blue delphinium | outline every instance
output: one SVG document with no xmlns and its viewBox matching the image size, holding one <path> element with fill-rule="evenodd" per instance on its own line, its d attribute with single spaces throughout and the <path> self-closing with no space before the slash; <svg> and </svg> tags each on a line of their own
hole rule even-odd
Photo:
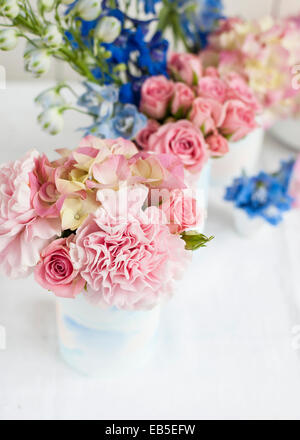
<svg viewBox="0 0 300 440">
<path fill-rule="evenodd" d="M 90 114 L 94 114 L 94 123 L 89 127 L 85 129 L 86 134 L 90 134 L 104 138 L 115 138 L 122 137 L 126 139 L 134 139 L 139 131 L 143 129 L 147 124 L 147 120 L 146 116 L 139 112 L 136 106 L 132 104 L 124 104 L 120 103 L 119 93 L 119 89 L 113 85 L 103 86 L 99 86 L 96 84 L 86 83 L 87 92 L 82 95 L 78 100 L 78 104 L 86 108 Z"/>
<path fill-rule="evenodd" d="M 233 185 L 226 189 L 225 200 L 234 202 L 236 207 L 245 211 L 250 218 L 261 217 L 274 226 L 278 225 L 283 219 L 283 213 L 290 210 L 292 207 L 293 200 L 288 193 L 294 160 L 287 162 L 283 162 L 279 172 L 271 175 L 261 171 L 257 176 L 252 177 L 248 177 L 244 175 L 234 180 Z"/>
</svg>

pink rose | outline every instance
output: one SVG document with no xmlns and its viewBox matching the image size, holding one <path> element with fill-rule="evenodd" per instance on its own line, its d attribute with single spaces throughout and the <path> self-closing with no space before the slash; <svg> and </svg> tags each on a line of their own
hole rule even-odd
<svg viewBox="0 0 300 440">
<path fill-rule="evenodd" d="M 154 134 L 149 138 L 149 149 L 157 153 L 162 153 L 173 154 L 179 158 L 186 169 L 194 173 L 200 172 L 208 159 L 208 149 L 202 132 L 189 121 L 183 120 L 177 122 L 165 124 Z"/>
<path fill-rule="evenodd" d="M 194 98 L 195 100 L 195 95 L 191 88 L 186 85 L 182 83 L 175 83 L 174 94 L 171 109 L 172 114 L 178 117 L 182 117 L 186 115 L 187 111 L 189 110 L 192 105 Z"/>
<path fill-rule="evenodd" d="M 149 119 L 151 120 L 148 120 L 147 126 L 139 132 L 136 138 L 136 141 L 139 146 L 144 149 L 148 149 L 149 141 L 150 136 L 154 133 L 159 129 L 160 125 L 157 121 L 153 120 Z"/>
<path fill-rule="evenodd" d="M 211 77 L 220 78 L 220 74 L 219 70 L 215 67 L 210 66 L 205 69 L 205 75 L 204 73 L 205 78 L 207 76 Z"/>
<path fill-rule="evenodd" d="M 253 111 L 258 112 L 261 108 L 259 103 L 254 94 L 247 84 L 245 80 L 239 75 L 236 73 L 232 72 L 227 76 L 226 81 L 228 86 L 227 97 L 229 99 L 235 99 L 240 100 L 253 109 Z"/>
<path fill-rule="evenodd" d="M 32 272 L 32 268 L 37 264 L 40 258 L 40 251 L 57 235 L 61 234 L 61 224 L 59 219 L 45 219 L 38 216 L 32 202 L 32 192 L 30 186 L 30 174 L 35 171 L 36 161 L 39 157 L 38 152 L 34 151 L 27 154 L 24 159 L 6 164 L 0 166 L 0 267 L 5 274 L 12 278 L 20 278 L 28 276 Z"/>
<path fill-rule="evenodd" d="M 72 236 L 67 239 L 59 239 L 54 241 L 45 249 L 41 252 L 41 260 L 35 270 L 35 280 L 44 288 L 55 293 L 56 296 L 68 298 L 74 298 L 83 291 L 86 282 L 82 279 L 77 270 L 75 270 L 69 254 L 69 244 L 72 239 Z"/>
<path fill-rule="evenodd" d="M 293 172 L 292 179 L 290 187 L 290 194 L 294 199 L 294 207 L 296 208 L 300 208 L 300 156 L 299 156 L 295 164 Z"/>
<path fill-rule="evenodd" d="M 225 110 L 225 117 L 221 127 L 221 132 L 225 135 L 230 136 L 230 141 L 235 142 L 239 141 L 256 128 L 257 124 L 255 120 L 256 116 L 255 112 L 248 106 L 242 102 L 238 100 L 229 100 L 225 105 L 224 112 Z"/>
<path fill-rule="evenodd" d="M 210 132 L 221 126 L 224 116 L 223 106 L 217 101 L 211 99 L 205 98 L 196 98 L 193 103 L 192 109 L 189 115 L 189 119 L 193 124 L 199 128 L 204 129 L 205 134 Z"/>
<path fill-rule="evenodd" d="M 210 150 L 210 152 L 213 157 L 217 157 L 222 156 L 229 152 L 229 145 L 227 139 L 225 138 L 221 135 L 217 133 L 213 134 L 206 138 L 207 143 Z"/>
<path fill-rule="evenodd" d="M 185 53 L 173 53 L 170 57 L 168 63 L 168 67 L 171 73 L 177 81 L 182 81 L 190 86 L 194 86 L 198 84 L 198 82 L 202 75 L 202 64 L 199 56 L 194 55 Z"/>
<path fill-rule="evenodd" d="M 108 307 L 115 307 L 126 310 L 150 309 L 163 300 L 169 298 L 172 293 L 174 280 L 181 274 L 189 258 L 189 252 L 185 250 L 184 242 L 179 236 L 171 234 L 167 226 L 161 223 L 161 211 L 155 207 L 142 210 L 147 194 L 142 191 L 139 210 L 136 202 L 133 209 L 128 211 L 128 222 L 120 221 L 107 206 L 100 208 L 95 216 L 90 216 L 82 227 L 77 231 L 75 244 L 71 245 L 71 254 L 82 277 L 86 280 L 88 288 L 87 299 L 93 303 Z"/>
<path fill-rule="evenodd" d="M 165 215 L 169 226 L 170 232 L 174 234 L 178 234 L 196 226 L 200 223 L 201 218 L 201 214 L 198 208 L 196 199 L 192 196 L 190 190 L 181 191 L 183 190 L 173 190 L 170 195 L 170 199 L 165 202 L 160 206 Z"/>
<path fill-rule="evenodd" d="M 227 95 L 227 87 L 225 82 L 221 79 L 217 77 L 211 76 L 207 76 L 209 77 L 204 77 L 200 79 L 198 87 L 198 94 L 200 97 L 213 99 L 223 104 L 225 102 Z"/>
<path fill-rule="evenodd" d="M 173 96 L 174 88 L 174 83 L 163 76 L 149 77 L 144 83 L 141 90 L 141 98 L 140 111 L 146 114 L 148 117 L 159 120 L 164 118 L 166 116 L 168 107 L 171 100 Z"/>
</svg>

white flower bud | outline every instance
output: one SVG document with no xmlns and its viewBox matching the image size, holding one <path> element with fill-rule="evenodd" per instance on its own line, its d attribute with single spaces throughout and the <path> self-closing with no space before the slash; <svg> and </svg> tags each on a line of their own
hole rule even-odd
<svg viewBox="0 0 300 440">
<path fill-rule="evenodd" d="M 60 107 L 53 107 L 46 110 L 38 116 L 38 121 L 44 131 L 45 131 L 52 135 L 55 135 L 59 133 L 63 130 L 64 124 L 64 120 L 62 112 Z"/>
<path fill-rule="evenodd" d="M 0 3 L 0 15 L 3 15 L 8 18 L 12 19 L 16 18 L 19 14 L 20 13 L 20 9 L 18 5 L 17 0 L 6 0 L 2 3 Z"/>
<path fill-rule="evenodd" d="M 64 106 L 66 102 L 65 101 L 64 99 L 57 90 L 53 89 L 45 91 L 36 98 L 35 102 L 40 105 L 45 109 L 47 109 L 51 107 L 59 107 Z"/>
<path fill-rule="evenodd" d="M 52 24 L 47 27 L 45 32 L 44 39 L 43 39 L 47 46 L 52 47 L 58 47 L 62 45 L 63 41 L 63 37 L 58 28 L 56 24 Z"/>
<path fill-rule="evenodd" d="M 46 50 L 40 49 L 32 49 L 25 52 L 25 66 L 26 70 L 27 70 L 38 76 L 48 72 L 50 68 L 51 62 L 50 56 Z"/>
<path fill-rule="evenodd" d="M 39 10 L 40 10 L 44 11 L 49 12 L 53 10 L 55 5 L 55 0 L 38 0 L 38 6 Z"/>
<path fill-rule="evenodd" d="M 13 29 L 2 29 L 4 30 L 0 30 L 0 50 L 8 51 L 13 49 L 17 46 L 18 40 L 16 31 Z"/>
<path fill-rule="evenodd" d="M 99 0 L 79 0 L 79 1 L 76 6 L 75 10 L 79 17 L 86 21 L 90 21 L 94 20 L 99 17 L 101 10 L 101 1 Z"/>
<path fill-rule="evenodd" d="M 107 43 L 111 43 L 115 41 L 119 36 L 121 32 L 121 23 L 117 18 L 108 16 L 110 17 L 103 17 L 99 22 L 95 30 L 95 38 L 103 42 Z"/>
</svg>

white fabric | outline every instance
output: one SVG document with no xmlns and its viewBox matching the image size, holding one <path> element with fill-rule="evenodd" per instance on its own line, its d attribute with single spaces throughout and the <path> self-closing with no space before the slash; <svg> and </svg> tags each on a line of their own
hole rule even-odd
<svg viewBox="0 0 300 440">
<path fill-rule="evenodd" d="M 143 371 L 131 377 L 108 382 L 81 377 L 68 368 L 60 359 L 57 347 L 54 298 L 35 284 L 32 278 L 24 281 L 10 281 L 1 277 L 0 308 L 0 324 L 6 328 L 7 349 L 0 352 L 0 419 L 63 419 L 67 418 L 130 419 L 168 419 L 300 418 L 300 270 L 300 239 L 299 234 L 300 212 L 291 212 L 280 227 L 262 232 L 250 239 L 242 239 L 234 232 L 231 206 L 222 201 L 222 191 L 212 187 L 210 198 L 209 219 L 206 230 L 208 234 L 214 234 L 216 238 L 207 248 L 200 251 L 185 278 L 178 286 L 178 293 L 165 309 L 161 320 L 160 341 L 153 362 Z M 74 147 L 81 134 L 73 132 L 73 128 L 80 125 L 80 116 L 69 117 L 64 134 L 52 138 L 40 131 L 36 124 L 33 98 L 44 87 L 43 83 L 37 82 L 33 85 L 9 84 L 7 91 L 0 91 L 1 137 L 0 162 L 16 158 L 32 146 L 46 152 L 51 148 Z M 271 139 L 266 139 L 261 167 L 269 170 L 277 167 L 280 158 L 288 157 L 292 153 L 281 148 Z"/>
</svg>

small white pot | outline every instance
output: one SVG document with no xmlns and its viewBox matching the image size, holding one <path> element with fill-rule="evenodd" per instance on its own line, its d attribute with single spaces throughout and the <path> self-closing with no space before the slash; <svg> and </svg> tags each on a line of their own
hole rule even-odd
<svg viewBox="0 0 300 440">
<path fill-rule="evenodd" d="M 57 298 L 57 317 L 59 344 L 61 354 L 66 363 L 77 371 L 87 376 L 112 377 L 129 374 L 145 365 L 150 358 L 155 344 L 155 337 L 159 324 L 160 306 L 148 311 L 122 311 L 115 308 L 102 309 L 87 302 L 82 294 L 75 299 L 69 299 Z"/>
<path fill-rule="evenodd" d="M 241 176 L 244 171 L 249 175 L 254 174 L 258 163 L 263 143 L 265 130 L 261 127 L 259 127 L 252 132 L 241 141 L 229 144 L 230 151 L 224 157 L 213 160 L 212 167 L 212 186 L 226 186 L 232 183 L 233 179 Z"/>
<path fill-rule="evenodd" d="M 259 217 L 255 217 L 253 218 L 249 217 L 245 211 L 241 209 L 235 208 L 234 213 L 234 219 L 235 227 L 238 233 L 243 237 L 249 237 L 249 238 L 253 236 L 263 228 L 266 226 L 266 222 L 263 218 Z"/>
<path fill-rule="evenodd" d="M 291 118 L 289 119 L 284 119 L 276 123 L 270 130 L 271 134 L 282 143 L 282 144 L 297 150 L 300 151 L 300 119 L 295 119 Z"/>
</svg>

